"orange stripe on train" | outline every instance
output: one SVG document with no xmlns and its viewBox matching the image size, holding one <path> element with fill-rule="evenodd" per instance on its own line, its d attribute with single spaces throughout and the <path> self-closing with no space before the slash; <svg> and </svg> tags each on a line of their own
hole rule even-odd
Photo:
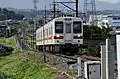
<svg viewBox="0 0 120 79">
<path fill-rule="evenodd" d="M 54 39 L 63 39 L 65 37 L 63 36 L 53 36 Z"/>
<path fill-rule="evenodd" d="M 73 36 L 73 39 L 83 39 L 85 37 L 81 36 Z"/>
</svg>

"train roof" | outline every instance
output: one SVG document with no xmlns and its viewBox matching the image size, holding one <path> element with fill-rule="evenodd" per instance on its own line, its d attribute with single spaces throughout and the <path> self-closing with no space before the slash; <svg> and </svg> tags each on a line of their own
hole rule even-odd
<svg viewBox="0 0 120 79">
<path fill-rule="evenodd" d="M 59 17 L 52 20 L 62 19 L 69 18 L 78 18 L 82 20 L 81 18 L 77 17 Z"/>
<path fill-rule="evenodd" d="M 59 20 L 59 19 L 65 19 L 65 18 L 68 18 L 69 19 L 69 18 L 72 18 L 72 19 L 79 19 L 82 20 L 81 18 L 78 17 L 58 17 L 58 18 L 55 18 L 49 22 L 47 23 L 48 24 L 48 23 L 51 23 L 52 21 Z M 44 25 L 40 27 L 40 28 L 43 27 Z M 36 30 L 37 31 L 39 30 L 39 28 Z M 46 25 L 46 24 L 45 24 Z"/>
</svg>

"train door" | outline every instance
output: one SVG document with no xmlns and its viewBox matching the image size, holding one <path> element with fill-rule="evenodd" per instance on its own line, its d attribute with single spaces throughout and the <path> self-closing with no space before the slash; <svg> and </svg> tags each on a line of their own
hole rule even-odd
<svg viewBox="0 0 120 79">
<path fill-rule="evenodd" d="M 72 28 L 72 23 L 65 23 L 65 27 L 63 28 L 65 28 L 64 33 L 64 39 L 66 43 L 68 43 L 72 42 L 72 31 L 73 33 Z"/>
</svg>

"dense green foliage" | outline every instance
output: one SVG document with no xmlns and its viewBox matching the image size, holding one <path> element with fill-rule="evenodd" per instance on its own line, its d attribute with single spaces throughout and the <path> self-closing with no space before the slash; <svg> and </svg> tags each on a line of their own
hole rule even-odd
<svg viewBox="0 0 120 79">
<path fill-rule="evenodd" d="M 101 57 L 100 50 L 101 52 L 100 46 L 95 44 L 92 44 L 88 45 L 83 45 L 81 50 L 80 48 L 79 51 L 77 54 L 81 55 L 85 55 L 97 57 Z"/>
<path fill-rule="evenodd" d="M 0 79 L 53 79 L 53 74 L 54 74 L 52 70 L 48 68 L 44 65 L 41 65 L 37 64 L 35 58 L 34 59 L 31 55 L 30 57 L 17 52 L 15 43 L 13 37 L 6 39 L 5 38 L 1 38 L 0 41 L 0 43 L 4 44 L 4 45 L 13 47 L 14 49 L 14 50 L 11 55 L 7 56 L 1 56 L 0 59 Z"/>
<path fill-rule="evenodd" d="M 29 25 L 30 24 L 34 24 L 34 22 L 32 18 L 31 18 L 29 19 L 28 20 Z"/>
<path fill-rule="evenodd" d="M 14 41 L 16 41 L 12 38 L 14 37 L 8 38 L 7 39 L 3 37 L 1 38 L 0 39 L 0 44 L 2 44 L 6 46 L 14 48 L 14 51 L 12 52 L 16 52 L 16 45 Z"/>
<path fill-rule="evenodd" d="M 112 29 L 111 27 L 107 28 L 104 27 L 102 28 L 96 26 L 90 25 L 92 26 L 88 26 L 84 27 L 84 35 L 85 39 L 96 40 L 102 40 L 106 39 L 107 36 L 108 38 L 108 33 L 113 30 Z"/>
<path fill-rule="evenodd" d="M 15 45 L 14 41 L 13 43 L 13 38 L 9 38 L 7 39 L 3 37 L 0 37 L 0 44 L 3 44 L 2 45 L 2 47 L 0 47 L 0 56 L 6 56 L 11 54 L 13 52 L 11 51 L 15 52 L 13 50 L 15 49 L 16 52 Z M 0 46 L 1 46 L 1 45 L 0 45 Z"/>
<path fill-rule="evenodd" d="M 6 56 L 11 54 L 14 49 L 11 47 L 3 46 L 5 47 L 0 48 L 0 56 Z"/>
<path fill-rule="evenodd" d="M 53 75 L 53 71 L 52 70 L 47 68 L 45 65 L 41 65 L 41 66 L 36 63 L 34 62 L 36 61 L 33 61 L 27 58 L 28 57 L 23 57 L 23 56 L 17 53 L 15 53 L 7 57 L 0 57 L 0 68 L 1 66 L 0 71 L 1 75 L 0 73 L 0 79 L 52 79 Z"/>
<path fill-rule="evenodd" d="M 82 50 L 80 52 L 81 55 L 87 55 L 100 57 L 100 48 L 99 43 L 105 41 L 105 39 L 109 36 L 109 32 L 112 31 L 112 27 L 107 28 L 103 27 L 102 28 L 92 25 L 90 26 L 84 26 L 84 41 L 86 41 L 86 40 L 91 42 L 93 42 L 88 45 L 83 46 Z M 93 43 L 94 42 L 96 43 Z"/>
<path fill-rule="evenodd" d="M 0 21 L 12 19 L 13 20 L 21 20 L 25 17 L 23 15 L 19 14 L 17 14 L 13 11 L 8 11 L 8 10 L 4 8 L 2 10 L 0 7 Z"/>
<path fill-rule="evenodd" d="M 88 49 L 87 47 L 88 52 L 87 55 L 98 57 L 100 57 L 101 56 L 100 51 L 101 51 L 100 46 L 96 45 L 88 45 Z"/>
</svg>

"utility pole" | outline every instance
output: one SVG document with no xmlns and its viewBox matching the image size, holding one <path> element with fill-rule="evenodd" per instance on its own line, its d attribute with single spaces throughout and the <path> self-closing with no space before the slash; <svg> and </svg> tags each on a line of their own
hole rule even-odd
<svg viewBox="0 0 120 79">
<path fill-rule="evenodd" d="M 92 13 L 92 21 L 91 19 L 92 23 L 92 24 L 96 23 L 97 18 L 96 17 L 96 9 L 95 0 L 84 0 L 84 7 L 85 19 L 86 21 L 89 20 L 89 15 L 91 14 L 88 14 L 88 11 L 91 11 Z M 88 6 L 91 6 L 91 10 L 88 10 Z"/>
<path fill-rule="evenodd" d="M 45 7 L 45 25 L 46 23 L 47 18 L 46 9 L 46 5 Z"/>
<path fill-rule="evenodd" d="M 44 64 L 46 61 L 46 57 L 45 44 L 45 40 L 43 40 L 43 48 L 43 52 Z M 45 5 L 45 9 L 44 18 L 44 25 L 46 24 L 46 7 Z M 44 27 L 43 25 L 43 39 L 45 38 L 45 32 Z"/>
<path fill-rule="evenodd" d="M 33 23 L 34 21 L 33 30 L 33 36 L 32 34 L 33 38 L 32 36 L 33 40 L 32 38 L 33 42 L 33 44 L 32 42 L 33 46 L 32 44 L 34 50 L 34 40 L 35 34 L 36 33 L 34 33 L 36 29 L 36 21 L 37 9 L 37 4 L 38 0 L 33 0 L 34 8 L 34 14 Z"/>
<path fill-rule="evenodd" d="M 78 17 L 78 0 L 76 0 L 76 17 Z"/>
<path fill-rule="evenodd" d="M 55 0 L 53 0 L 53 4 L 50 4 L 53 6 L 51 11 L 53 14 L 53 18 L 52 16 L 53 19 L 56 18 L 56 13 L 59 13 L 61 11 L 57 10 L 58 4 L 56 4 Z"/>
<path fill-rule="evenodd" d="M 34 7 L 34 11 L 37 11 L 37 4 L 38 0 L 33 0 Z"/>
<path fill-rule="evenodd" d="M 54 17 L 53 18 L 57 17 L 56 16 L 56 7 L 55 0 L 54 0 L 53 9 Z"/>
<path fill-rule="evenodd" d="M 20 40 L 21 50 L 21 54 L 23 52 L 22 45 L 24 34 L 24 20 L 22 20 L 22 24 L 21 33 Z"/>
<path fill-rule="evenodd" d="M 88 2 L 87 4 L 88 0 L 84 0 L 84 10 L 85 16 L 84 18 L 87 22 L 88 19 L 88 15 L 87 17 L 88 13 L 88 9 L 87 11 Z"/>
</svg>

